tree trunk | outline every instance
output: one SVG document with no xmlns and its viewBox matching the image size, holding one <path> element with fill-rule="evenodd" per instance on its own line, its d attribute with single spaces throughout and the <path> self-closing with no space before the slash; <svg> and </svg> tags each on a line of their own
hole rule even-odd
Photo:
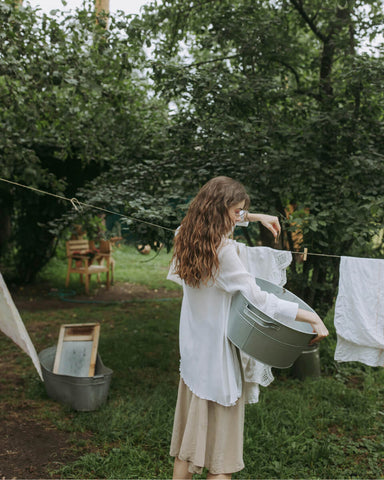
<svg viewBox="0 0 384 480">
<path fill-rule="evenodd" d="M 104 11 L 105 13 L 109 13 L 110 9 L 110 4 L 109 0 L 96 0 L 95 3 L 96 13 L 100 13 Z"/>
<path fill-rule="evenodd" d="M 6 246 L 9 238 L 11 234 L 11 219 L 9 211 L 5 208 L 0 208 L 0 255 L 6 250 Z"/>
<path fill-rule="evenodd" d="M 110 12 L 110 4 L 109 0 L 95 0 L 95 6 L 97 21 L 100 25 L 104 26 L 107 30 L 108 26 L 108 16 Z"/>
</svg>

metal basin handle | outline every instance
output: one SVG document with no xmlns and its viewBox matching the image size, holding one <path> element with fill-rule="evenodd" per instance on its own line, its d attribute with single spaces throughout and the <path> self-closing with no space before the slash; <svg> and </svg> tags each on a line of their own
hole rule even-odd
<svg viewBox="0 0 384 480">
<path fill-rule="evenodd" d="M 243 310 L 243 314 L 250 319 L 256 323 L 261 327 L 275 330 L 279 330 L 280 326 L 273 322 L 265 320 L 260 317 L 254 312 L 249 308 L 249 305 L 246 305 Z"/>
</svg>

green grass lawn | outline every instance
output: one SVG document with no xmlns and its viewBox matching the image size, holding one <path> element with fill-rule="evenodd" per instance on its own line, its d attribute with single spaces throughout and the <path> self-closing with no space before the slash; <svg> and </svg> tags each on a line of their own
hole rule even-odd
<svg viewBox="0 0 384 480">
<path fill-rule="evenodd" d="M 76 460 L 66 465 L 52 465 L 52 473 L 63 478 L 123 478 L 127 479 L 152 478 L 164 479 L 172 477 L 172 462 L 168 454 L 178 382 L 178 321 L 181 299 L 155 300 L 144 302 L 109 305 L 89 305 L 71 308 L 20 313 L 38 351 L 56 343 L 60 325 L 66 323 L 101 322 L 99 351 L 104 363 L 114 371 L 108 402 L 95 412 L 76 412 L 49 399 L 28 358 L 4 335 L 0 336 L 0 348 L 9 368 L 20 380 L 21 387 L 16 391 L 4 378 L 0 380 L 0 404 L 28 405 L 32 416 L 49 419 L 56 427 L 74 438 L 72 450 L 79 453 Z M 322 378 L 300 380 L 294 379 L 290 371 L 275 371 L 276 379 L 269 388 L 262 389 L 260 403 L 247 407 L 244 440 L 245 469 L 233 477 L 243 479 L 266 478 L 383 478 L 384 424 L 384 372 L 382 368 L 371 368 L 355 363 L 336 365 L 333 361 L 335 338 L 332 311 L 326 320 L 332 335 L 321 344 Z M 150 263 L 143 263 L 147 258 L 129 248 L 115 251 L 121 265 L 116 275 L 119 281 L 137 281 L 155 288 L 166 286 L 164 279 L 170 256 L 164 252 Z M 46 282 L 54 268 L 53 283 L 58 286 L 65 275 L 65 269 L 58 273 L 58 267 L 50 264 L 39 280 Z M 78 432 L 88 432 L 87 440 L 75 438 Z"/>
<path fill-rule="evenodd" d="M 158 252 L 152 251 L 147 255 L 141 254 L 134 246 L 123 245 L 113 250 L 113 257 L 115 261 L 115 282 L 128 282 L 147 286 L 152 289 L 161 288 L 165 288 L 169 290 L 174 290 L 180 287 L 166 279 L 172 254 L 163 249 Z M 37 282 L 49 283 L 52 288 L 64 289 L 67 266 L 67 260 L 65 254 L 64 244 L 61 244 L 58 250 L 57 256 L 50 261 L 38 276 Z M 69 288 L 74 290 L 80 293 L 84 291 L 84 287 L 80 284 L 79 275 L 72 274 L 70 280 Z M 91 291 L 97 287 L 97 280 L 95 275 L 92 275 L 90 285 Z M 104 274 L 100 274 L 103 280 L 105 278 Z"/>
</svg>

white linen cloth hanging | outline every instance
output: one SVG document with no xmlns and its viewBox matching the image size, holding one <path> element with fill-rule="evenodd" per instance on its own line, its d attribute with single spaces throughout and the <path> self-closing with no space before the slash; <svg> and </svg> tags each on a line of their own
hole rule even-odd
<svg viewBox="0 0 384 480">
<path fill-rule="evenodd" d="M 384 260 L 378 259 L 370 259 L 351 257 L 341 257 L 340 268 L 339 290 L 336 301 L 334 321 L 337 335 L 337 343 L 334 356 L 335 360 L 340 362 L 357 361 L 370 366 L 384 366 Z"/>
<path fill-rule="evenodd" d="M 244 376 L 244 385 L 235 347 L 227 338 L 226 331 L 232 296 L 239 290 L 245 292 L 246 296 L 266 313 L 276 319 L 283 318 L 295 319 L 297 312 L 298 304 L 282 300 L 273 295 L 262 292 L 256 283 L 254 277 L 259 275 L 256 263 L 260 260 L 260 274 L 263 270 L 263 278 L 268 276 L 265 270 L 268 263 L 273 266 L 274 277 L 285 278 L 282 272 L 278 275 L 277 271 L 288 266 L 292 257 L 289 252 L 285 252 L 285 262 L 277 261 L 282 258 L 275 250 L 262 247 L 248 247 L 227 238 L 219 250 L 220 268 L 216 278 L 209 286 L 201 288 L 192 288 L 185 284 L 173 271 L 172 265 L 167 278 L 183 285 L 183 300 L 180 321 L 180 352 L 181 356 L 180 373 L 184 381 L 191 391 L 201 398 L 214 401 L 225 406 L 233 405 L 241 395 L 243 386 L 247 403 L 257 403 L 259 396 L 259 385 L 267 386 L 273 379 L 270 367 L 240 352 Z"/>
<path fill-rule="evenodd" d="M 37 353 L 27 331 L 18 311 L 14 303 L 2 276 L 0 272 L 0 330 L 14 341 L 23 351 L 29 355 L 42 381 L 43 380 L 41 368 Z"/>
<path fill-rule="evenodd" d="M 238 253 L 242 262 L 246 268 L 253 276 L 267 280 L 279 286 L 284 286 L 287 281 L 286 270 L 292 261 L 292 255 L 290 251 L 278 250 L 267 247 L 249 247 L 242 243 L 236 242 Z"/>
<path fill-rule="evenodd" d="M 249 273 L 256 277 L 269 281 L 280 286 L 284 286 L 287 281 L 287 277 L 286 270 L 292 261 L 292 254 L 288 251 L 278 250 L 267 247 L 249 247 L 243 243 L 236 242 L 237 249 L 240 259 Z M 255 359 L 244 352 L 240 350 L 240 354 L 244 376 L 244 386 L 248 403 L 257 403 L 259 396 L 259 385 L 266 387 L 274 380 L 271 367 Z"/>
</svg>

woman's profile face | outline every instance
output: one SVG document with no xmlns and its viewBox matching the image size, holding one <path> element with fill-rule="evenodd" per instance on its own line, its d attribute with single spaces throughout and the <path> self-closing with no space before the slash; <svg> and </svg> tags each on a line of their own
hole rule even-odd
<svg viewBox="0 0 384 480">
<path fill-rule="evenodd" d="M 241 217 L 240 216 L 240 212 L 244 209 L 245 205 L 245 200 L 243 200 L 243 201 L 236 204 L 230 207 L 229 206 L 228 213 L 230 218 L 233 225 L 234 225 L 238 222 L 242 221 Z"/>
</svg>

